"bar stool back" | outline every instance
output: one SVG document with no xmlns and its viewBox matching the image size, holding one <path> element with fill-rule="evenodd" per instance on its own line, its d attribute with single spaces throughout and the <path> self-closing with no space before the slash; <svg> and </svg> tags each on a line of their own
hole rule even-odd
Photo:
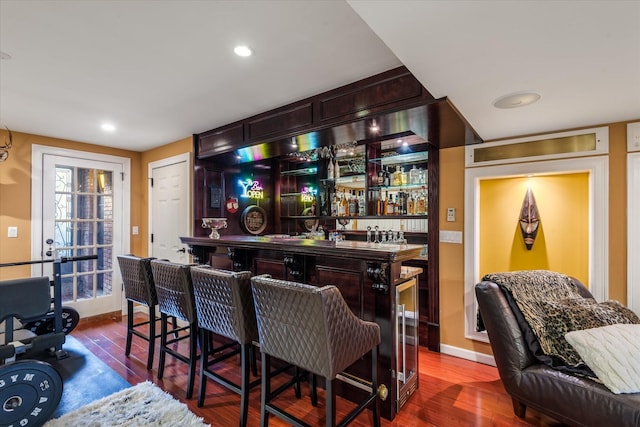
<svg viewBox="0 0 640 427">
<path fill-rule="evenodd" d="M 191 268 L 200 337 L 202 343 L 198 398 L 198 407 L 203 405 L 206 389 L 206 378 L 209 378 L 241 395 L 240 420 L 240 427 L 246 426 L 248 409 L 249 389 L 260 384 L 260 379 L 250 383 L 251 356 L 255 357 L 253 350 L 253 342 L 258 340 L 257 326 L 250 279 L 252 273 L 248 271 L 238 272 L 226 271 L 203 266 Z M 241 384 L 239 385 L 221 376 L 213 370 L 213 365 L 239 353 L 241 357 Z M 233 340 L 232 344 L 210 349 L 203 343 L 210 343 L 212 332 Z M 210 359 L 210 355 L 231 346 L 237 350 Z M 241 345 L 238 351 L 237 344 Z"/>
<path fill-rule="evenodd" d="M 190 399 L 193 393 L 197 356 L 197 343 L 198 337 L 197 320 L 191 275 L 190 266 L 163 260 L 151 260 L 151 267 L 156 288 L 159 310 L 161 314 L 161 337 L 158 373 L 158 379 L 162 379 L 164 373 L 166 353 L 179 360 L 188 364 L 189 368 L 186 397 Z M 168 346 L 186 339 L 189 341 L 189 355 L 187 356 Z M 168 328 L 168 319 L 171 315 L 187 323 L 187 326 Z M 183 331 L 187 331 L 187 335 L 175 336 Z M 167 338 L 171 334 L 175 335 L 171 340 Z"/>
<path fill-rule="evenodd" d="M 157 297 L 151 269 L 150 263 L 153 258 L 143 258 L 132 255 L 118 255 L 118 261 L 124 286 L 125 296 L 127 303 L 127 329 L 125 353 L 126 357 L 130 355 L 133 335 L 142 338 L 148 342 L 147 370 L 152 368 L 155 346 L 155 338 L 158 336 L 155 329 L 157 318 L 155 308 L 157 304 Z M 134 303 L 138 303 L 148 308 L 148 320 L 136 323 L 134 323 Z M 148 325 L 149 333 L 145 334 L 140 327 Z"/>
<path fill-rule="evenodd" d="M 251 278 L 254 297 L 262 358 L 262 383 L 261 426 L 267 426 L 269 414 L 273 414 L 296 426 L 307 426 L 303 421 L 275 406 L 271 401 L 282 389 L 271 393 L 270 374 L 270 357 L 276 357 L 326 379 L 326 426 L 336 426 L 335 383 L 337 375 L 371 351 L 371 390 L 363 401 L 337 425 L 346 425 L 368 406 L 372 405 L 374 426 L 380 426 L 377 378 L 377 347 L 380 342 L 380 329 L 377 324 L 359 319 L 351 312 L 338 289 L 332 285 L 321 287 L 275 279 L 265 275 Z"/>
</svg>

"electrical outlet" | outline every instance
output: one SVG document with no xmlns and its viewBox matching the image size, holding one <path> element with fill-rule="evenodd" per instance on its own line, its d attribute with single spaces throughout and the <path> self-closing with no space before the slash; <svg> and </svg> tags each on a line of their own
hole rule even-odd
<svg viewBox="0 0 640 427">
<path fill-rule="evenodd" d="M 455 208 L 447 208 L 447 222 L 455 222 Z"/>
</svg>

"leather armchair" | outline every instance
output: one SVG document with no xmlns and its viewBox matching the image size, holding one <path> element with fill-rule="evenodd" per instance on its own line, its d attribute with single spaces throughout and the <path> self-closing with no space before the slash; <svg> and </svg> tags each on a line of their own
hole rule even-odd
<svg viewBox="0 0 640 427">
<path fill-rule="evenodd" d="M 527 407 L 531 407 L 564 423 L 575 426 L 640 426 L 640 394 L 614 394 L 603 385 L 588 378 L 573 375 L 553 369 L 539 362 L 530 351 L 517 319 L 501 289 L 494 282 L 484 281 L 474 286 L 482 319 L 488 333 L 493 353 L 501 380 L 507 392 L 512 398 L 515 416 L 524 418 Z M 592 297 L 588 290 L 574 278 L 582 297 Z"/>
</svg>

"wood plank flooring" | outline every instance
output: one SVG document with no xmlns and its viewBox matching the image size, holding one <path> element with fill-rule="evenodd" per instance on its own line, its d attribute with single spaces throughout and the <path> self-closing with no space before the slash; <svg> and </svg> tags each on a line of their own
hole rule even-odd
<svg viewBox="0 0 640 427">
<path fill-rule="evenodd" d="M 382 427 L 395 426 L 531 426 L 558 427 L 562 425 L 532 409 L 527 409 L 527 416 L 523 421 L 513 414 L 511 400 L 503 388 L 496 368 L 454 357 L 432 352 L 421 346 L 419 356 L 419 388 L 393 421 L 382 420 Z M 197 381 L 193 399 L 187 401 L 185 394 L 187 373 L 186 365 L 168 356 L 163 380 L 157 380 L 157 348 L 153 371 L 146 370 L 146 342 L 134 336 L 131 357 L 124 356 L 126 330 L 126 317 L 114 318 L 81 323 L 71 334 L 132 385 L 147 380 L 154 382 L 180 400 L 186 403 L 192 411 L 213 426 L 238 426 L 240 396 L 210 380 L 207 384 L 205 404 L 201 409 L 197 407 Z M 292 392 L 286 392 L 278 399 L 278 404 L 290 410 L 311 425 L 324 425 L 324 392 L 319 388 L 319 403 L 315 409 L 311 406 L 307 388 L 305 383 L 302 399 L 297 400 Z M 249 426 L 258 426 L 260 414 L 260 390 L 257 386 L 250 393 Z M 352 426 L 371 426 L 370 410 L 357 417 Z M 354 406 L 351 402 L 338 398 L 338 419 Z M 238 365 L 238 358 L 231 358 L 226 364 L 230 372 L 236 372 Z M 287 424 L 272 416 L 270 420 L 270 426 L 283 426 Z M 136 320 L 143 320 L 142 314 L 136 314 Z"/>
</svg>

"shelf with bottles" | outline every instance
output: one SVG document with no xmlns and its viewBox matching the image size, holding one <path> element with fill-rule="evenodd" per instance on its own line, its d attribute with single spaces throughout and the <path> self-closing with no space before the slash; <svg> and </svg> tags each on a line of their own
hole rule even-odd
<svg viewBox="0 0 640 427">
<path fill-rule="evenodd" d="M 379 216 L 422 216 L 428 214 L 428 189 L 423 185 L 416 189 L 410 189 L 409 191 L 399 190 L 395 192 L 385 188 L 385 190 L 370 190 L 371 202 L 369 206 L 372 214 Z"/>
</svg>

